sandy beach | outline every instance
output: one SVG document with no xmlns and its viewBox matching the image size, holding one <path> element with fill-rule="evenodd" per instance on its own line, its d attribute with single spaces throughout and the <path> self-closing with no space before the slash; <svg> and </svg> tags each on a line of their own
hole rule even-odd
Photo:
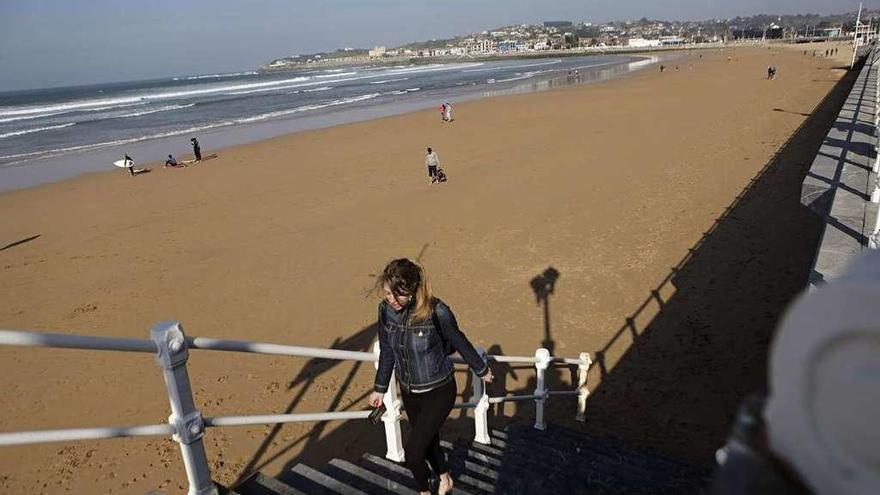
<svg viewBox="0 0 880 495">
<path fill-rule="evenodd" d="M 377 299 L 369 293 L 376 273 L 392 258 L 405 256 L 422 260 L 438 295 L 452 307 L 471 340 L 497 354 L 530 355 L 543 344 L 560 356 L 595 355 L 587 424 L 573 423 L 573 400 L 556 399 L 550 419 L 592 434 L 616 436 L 700 462 L 709 462 L 740 399 L 763 386 L 767 345 L 784 306 L 806 283 L 820 222 L 798 204 L 800 182 L 842 100 L 848 46 L 841 44 L 838 60 L 802 54 L 815 46 L 730 48 L 687 53 L 662 74 L 654 67 L 621 80 L 456 104 L 454 123 L 442 125 L 435 109 L 292 135 L 218 151 L 220 157 L 188 168 L 167 170 L 154 162 L 151 173 L 132 178 L 118 169 L 0 195 L 2 280 L 0 287 L 0 328 L 146 338 L 153 323 L 177 318 L 190 335 L 360 350 L 372 348 Z M 161 373 L 151 355 L 2 347 L 0 431 L 160 423 L 170 414 Z M 372 384 L 373 366 L 194 350 L 188 365 L 198 404 L 206 416 L 363 409 Z M 184 493 L 185 478 L 176 443 L 164 438 L 146 438 L 0 448 L 0 490 L 4 493 Z M 216 480 L 228 484 L 256 468 L 274 475 L 292 463 L 384 452 L 382 431 L 363 422 L 209 429 L 205 440 Z M 551 267 L 560 273 L 547 307 L 538 304 L 530 282 Z M 450 181 L 429 185 L 422 156 L 427 145 L 435 148 Z M 509 392 L 534 387 L 533 370 L 496 370 Z M 533 420 L 533 404 L 508 405 L 491 424 Z M 449 435 L 472 435 L 473 425 L 455 412 L 449 422 Z M 768 65 L 779 67 L 777 80 L 765 79 Z M 560 370 L 556 386 L 570 381 Z"/>
</svg>

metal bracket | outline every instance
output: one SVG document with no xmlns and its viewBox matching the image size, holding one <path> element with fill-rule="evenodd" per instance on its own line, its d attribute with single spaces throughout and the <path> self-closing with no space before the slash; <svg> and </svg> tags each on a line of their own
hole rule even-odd
<svg viewBox="0 0 880 495">
<path fill-rule="evenodd" d="M 205 425 L 203 417 L 199 410 L 196 410 L 182 418 L 172 415 L 168 419 L 169 423 L 175 426 L 177 432 L 173 436 L 175 441 L 185 444 L 191 444 L 204 436 L 205 430 Z"/>
</svg>

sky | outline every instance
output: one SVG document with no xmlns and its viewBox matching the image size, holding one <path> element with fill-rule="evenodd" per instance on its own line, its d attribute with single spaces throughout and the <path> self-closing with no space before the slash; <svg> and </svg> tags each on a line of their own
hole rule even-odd
<svg viewBox="0 0 880 495">
<path fill-rule="evenodd" d="M 394 46 L 414 41 L 451 37 L 506 25 L 553 20 L 598 22 L 646 17 L 667 20 L 723 18 L 762 13 L 838 13 L 858 10 L 858 0 L 420 0 L 0 0 L 0 91 L 4 91 L 248 70 L 287 55 L 333 50 L 344 47 L 369 48 L 378 45 Z M 876 9 L 880 0 L 868 1 L 865 6 Z"/>
</svg>

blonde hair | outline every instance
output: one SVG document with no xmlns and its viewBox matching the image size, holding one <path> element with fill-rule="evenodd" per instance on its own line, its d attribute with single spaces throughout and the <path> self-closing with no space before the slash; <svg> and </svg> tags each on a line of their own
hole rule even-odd
<svg viewBox="0 0 880 495">
<path fill-rule="evenodd" d="M 433 294 L 424 269 L 416 263 L 406 258 L 394 259 L 387 264 L 382 273 L 377 280 L 376 286 L 377 294 L 381 294 L 386 283 L 394 296 L 411 296 L 413 299 L 411 303 L 413 307 L 409 314 L 409 319 L 407 323 L 412 323 L 424 321 L 431 317 L 436 303 L 436 299 Z"/>
</svg>

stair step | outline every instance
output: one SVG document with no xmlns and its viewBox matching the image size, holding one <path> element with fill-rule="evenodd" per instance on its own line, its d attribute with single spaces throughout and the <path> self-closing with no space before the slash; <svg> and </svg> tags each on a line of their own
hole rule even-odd
<svg viewBox="0 0 880 495">
<path fill-rule="evenodd" d="M 465 458 L 468 462 L 465 469 L 473 469 L 474 464 L 482 466 L 487 469 L 493 469 L 497 474 L 494 483 L 497 491 L 503 493 L 532 493 L 546 491 L 564 493 L 569 493 L 567 479 L 569 472 L 552 471 L 546 470 L 540 465 L 525 460 L 515 463 L 510 461 L 509 457 L 502 460 L 497 457 L 476 450 L 466 443 L 461 441 L 456 443 L 454 457 L 459 458 Z M 539 486 L 531 486 L 537 481 L 541 482 Z"/>
<path fill-rule="evenodd" d="M 669 463 L 626 450 L 622 447 L 616 450 L 612 450 L 602 445 L 592 442 L 590 438 L 586 438 L 579 442 L 575 442 L 571 440 L 562 440 L 553 436 L 538 433 L 527 435 L 508 435 L 508 441 L 513 448 L 521 448 L 526 446 L 530 449 L 540 450 L 550 455 L 561 455 L 575 458 L 580 463 L 587 461 L 591 468 L 597 468 L 604 464 L 616 470 L 623 470 L 632 475 L 641 475 L 656 481 L 658 479 L 670 479 L 680 477 L 695 477 L 699 478 L 708 475 L 707 471 L 701 468 L 681 463 Z M 507 442 L 497 441 L 499 445 Z"/>
<path fill-rule="evenodd" d="M 360 465 L 365 469 L 379 473 L 415 491 L 416 485 L 411 473 L 407 468 L 391 461 L 371 454 L 366 454 L 362 457 Z M 452 472 L 455 483 L 452 494 L 457 495 L 471 495 L 485 492 L 494 493 L 494 488 L 491 484 L 476 479 L 465 473 L 450 459 L 449 463 L 452 468 Z"/>
<path fill-rule="evenodd" d="M 470 444 L 460 441 L 464 448 L 488 453 L 501 458 L 504 472 L 509 468 L 532 470 L 540 466 L 548 477 L 552 472 L 555 479 L 572 489 L 585 485 L 574 478 L 590 479 L 590 487 L 610 493 L 621 491 L 662 491 L 670 493 L 697 493 L 707 485 L 706 472 L 699 469 L 695 472 L 667 466 L 648 466 L 638 463 L 631 463 L 625 452 L 617 451 L 611 456 L 606 452 L 593 452 L 589 443 L 562 448 L 540 431 L 526 437 L 515 431 L 504 432 L 492 431 L 494 445 L 486 446 L 475 442 Z M 548 459 L 558 461 L 548 463 Z M 498 437 L 506 437 L 505 441 Z"/>
<path fill-rule="evenodd" d="M 334 459 L 329 462 L 328 468 L 328 473 L 334 475 L 338 474 L 337 478 L 344 482 L 362 489 L 370 493 L 375 493 L 403 495 L 417 495 L 418 492 L 390 479 L 348 462 L 340 459 Z M 371 484 L 371 486 L 378 487 L 379 491 L 367 489 L 365 483 Z"/>
<path fill-rule="evenodd" d="M 366 493 L 331 477 L 324 473 L 303 464 L 297 464 L 290 470 L 294 473 L 311 481 L 311 482 L 320 486 L 328 493 L 344 495 L 367 495 Z"/>
<path fill-rule="evenodd" d="M 543 432 L 521 426 L 513 426 L 512 431 L 527 437 L 535 436 L 553 439 L 555 443 L 562 445 L 579 445 L 588 444 L 598 450 L 609 452 L 626 452 L 628 457 L 642 460 L 647 463 L 707 472 L 711 470 L 711 466 L 696 464 L 677 459 L 652 449 L 638 448 L 627 444 L 626 442 L 608 437 L 593 437 L 565 428 L 551 425 Z"/>
<path fill-rule="evenodd" d="M 304 492 L 294 488 L 272 477 L 267 476 L 259 472 L 252 475 L 234 489 L 242 495 L 305 495 L 309 492 Z"/>
</svg>

